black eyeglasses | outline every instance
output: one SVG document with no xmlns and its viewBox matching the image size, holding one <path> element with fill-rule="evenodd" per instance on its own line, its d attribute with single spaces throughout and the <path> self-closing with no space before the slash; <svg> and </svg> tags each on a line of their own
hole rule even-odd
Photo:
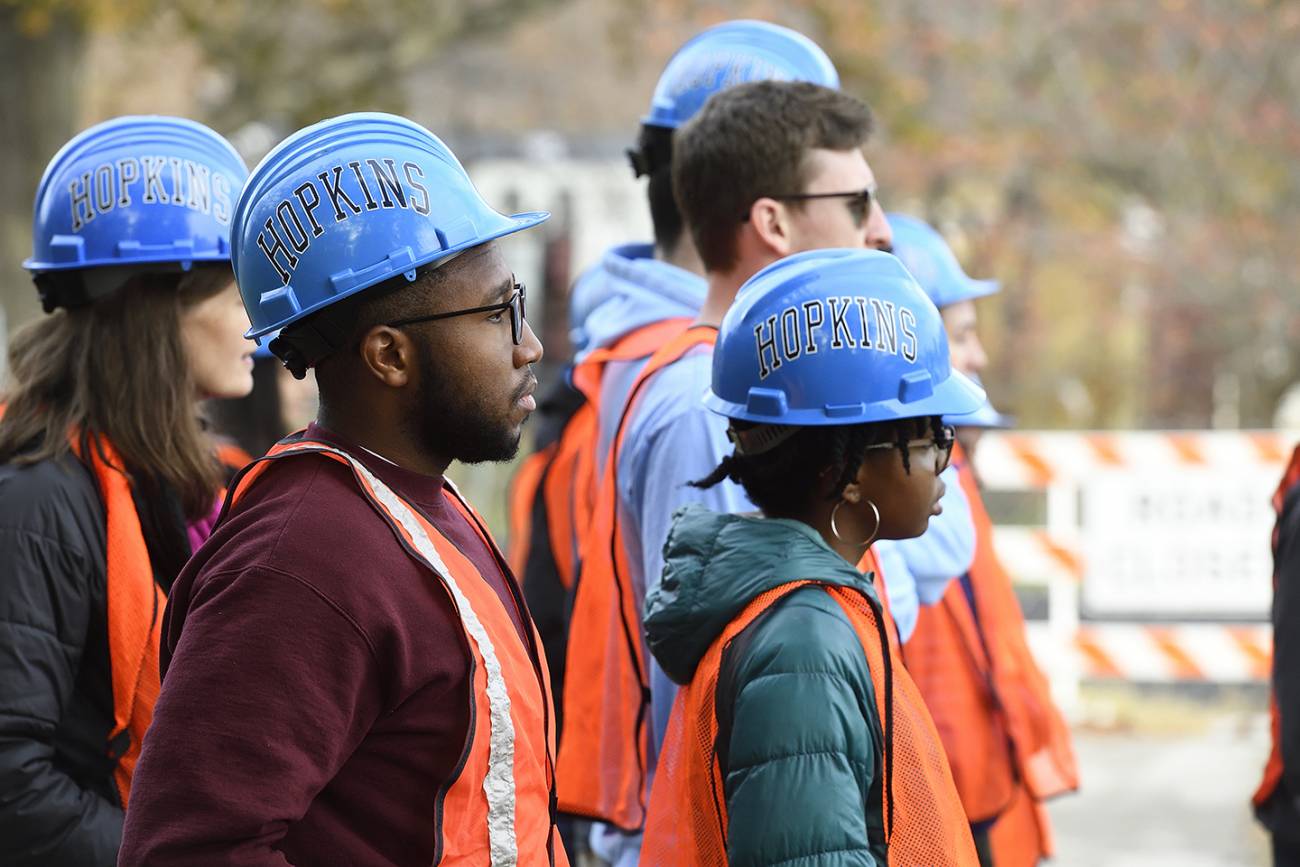
<svg viewBox="0 0 1300 867">
<path fill-rule="evenodd" d="M 865 222 L 870 213 L 873 202 L 876 197 L 875 187 L 866 187 L 860 190 L 841 192 L 787 194 L 767 196 L 780 201 L 802 201 L 819 199 L 840 198 L 845 199 L 848 210 L 856 226 L 861 227 Z M 742 221 L 746 221 L 750 218 L 747 212 Z"/>
<path fill-rule="evenodd" d="M 943 425 L 936 433 L 929 437 L 914 439 L 901 444 L 897 442 L 872 444 L 866 447 L 867 451 L 878 449 L 906 448 L 910 449 L 935 447 L 937 451 L 935 470 L 936 474 L 943 472 L 950 464 L 955 441 L 955 428 L 950 425 Z"/>
<path fill-rule="evenodd" d="M 513 342 L 516 346 L 521 344 L 526 313 L 526 286 L 516 281 L 513 285 L 513 292 L 507 300 L 501 303 L 399 320 L 385 323 L 388 327 L 400 327 L 420 323 L 480 313 L 501 312 L 509 310 Z"/>
</svg>

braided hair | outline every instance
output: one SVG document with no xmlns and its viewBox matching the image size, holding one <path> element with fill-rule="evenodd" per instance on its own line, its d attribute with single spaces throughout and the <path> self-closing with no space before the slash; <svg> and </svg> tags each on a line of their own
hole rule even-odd
<svg viewBox="0 0 1300 867">
<path fill-rule="evenodd" d="M 803 427 L 794 435 L 769 451 L 754 455 L 735 453 L 725 458 L 708 477 L 689 483 L 696 488 L 710 488 L 728 479 L 740 484 L 752 502 L 768 515 L 788 512 L 791 506 L 809 503 L 815 495 L 821 475 L 829 469 L 836 480 L 827 499 L 836 500 L 859 473 L 868 446 L 887 443 L 901 450 L 904 469 L 910 474 L 910 453 L 907 443 L 932 431 L 937 437 L 942 431 L 941 417 L 933 416 L 852 425 Z M 738 431 L 754 428 L 752 423 L 732 421 L 732 427 Z"/>
</svg>

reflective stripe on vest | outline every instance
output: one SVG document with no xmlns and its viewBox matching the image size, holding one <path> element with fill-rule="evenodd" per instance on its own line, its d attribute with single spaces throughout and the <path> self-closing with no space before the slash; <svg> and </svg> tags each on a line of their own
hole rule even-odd
<svg viewBox="0 0 1300 867">
<path fill-rule="evenodd" d="M 954 458 L 960 481 L 969 502 L 976 535 L 976 554 L 968 575 L 975 600 L 974 611 L 960 580 L 953 580 L 938 604 L 920 608 L 916 629 L 904 649 L 907 668 L 926 701 L 947 752 L 959 794 L 971 822 L 987 821 L 1000 815 L 1014 803 L 1022 781 L 1033 799 L 1040 800 L 1078 788 L 1078 775 L 1069 730 L 1052 700 L 1049 687 L 1028 647 L 1023 616 L 1010 581 L 993 551 L 992 526 L 970 466 L 958 445 Z M 1051 833 L 1046 828 L 1022 841 L 1027 848 L 1039 849 Z"/>
<path fill-rule="evenodd" d="M 642 864 L 690 864 L 699 867 L 727 864 L 727 821 L 725 775 L 717 760 L 717 682 L 724 652 L 730 641 L 773 605 L 800 588 L 817 585 L 838 602 L 860 640 L 871 677 L 885 752 L 880 763 L 884 832 L 889 864 L 910 867 L 976 867 L 978 860 L 968 825 L 949 772 L 943 749 L 919 695 L 903 667 L 892 664 L 879 607 L 859 590 L 798 580 L 758 595 L 717 637 L 697 667 L 691 683 L 681 688 L 675 701 L 655 779 L 642 847 Z"/>
<path fill-rule="evenodd" d="M 679 360 L 696 346 L 713 346 L 718 331 L 710 326 L 683 329 L 659 348 L 642 369 L 630 391 L 605 465 L 587 535 L 583 541 L 582 573 L 576 588 L 567 652 L 563 701 L 565 726 L 561 735 L 557 769 L 559 806 L 563 812 L 601 820 L 633 833 L 644 823 L 649 739 L 649 686 L 639 600 L 630 585 L 626 551 L 619 527 L 617 469 L 624 439 L 641 390 L 655 373 Z"/>
<path fill-rule="evenodd" d="M 132 777 L 160 689 L 159 649 L 166 596 L 155 580 L 147 546 L 120 456 L 104 436 L 92 438 L 84 450 L 77 436 L 70 439 L 73 452 L 92 472 L 104 504 L 106 516 L 106 610 L 114 720 L 108 743 L 109 754 L 116 758 L 114 780 L 124 808 L 128 805 Z"/>
<path fill-rule="evenodd" d="M 275 446 L 237 478 L 224 510 L 228 514 L 275 460 L 312 453 L 348 466 L 364 496 L 387 522 L 406 552 L 431 571 L 450 595 L 472 654 L 472 723 L 458 776 L 445 793 L 434 863 L 448 865 L 568 865 L 553 822 L 551 806 L 553 786 L 550 694 L 545 669 L 537 660 L 538 637 L 521 604 L 520 617 L 533 639 L 525 643 L 500 597 L 465 556 L 415 509 L 348 453 L 324 442 L 290 438 Z M 448 481 L 443 493 L 501 559 L 480 521 Z"/>
<path fill-rule="evenodd" d="M 1276 790 L 1282 778 L 1284 769 L 1281 752 L 1281 720 L 1275 694 L 1270 694 L 1270 726 L 1272 743 L 1269 756 L 1265 766 L 1263 778 L 1252 799 L 1255 808 L 1262 807 Z M 1283 504 L 1291 489 L 1300 482 L 1300 446 L 1297 446 L 1272 501 L 1277 517 L 1272 540 L 1272 545 L 1275 559 L 1278 550 Z M 1275 570 L 1274 581 L 1275 589 L 1278 578 Z"/>
</svg>

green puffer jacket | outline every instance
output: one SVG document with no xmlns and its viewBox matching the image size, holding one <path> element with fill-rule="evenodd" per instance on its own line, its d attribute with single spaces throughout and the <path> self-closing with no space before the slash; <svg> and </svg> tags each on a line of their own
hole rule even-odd
<svg viewBox="0 0 1300 867">
<path fill-rule="evenodd" d="M 859 638 L 838 603 L 821 588 L 807 587 L 791 593 L 734 638 L 722 657 L 717 688 L 718 750 L 729 820 L 727 846 L 731 866 L 793 864 L 800 867 L 887 864 L 881 807 L 882 734 L 871 678 Z M 664 580 L 646 598 L 646 627 L 650 649 L 668 676 L 681 685 L 690 682 L 703 655 L 728 625 L 757 595 L 792 580 L 807 579 L 858 589 L 879 606 L 871 581 L 829 548 L 813 528 L 795 521 L 717 514 L 693 505 L 679 510 L 665 548 Z"/>
</svg>

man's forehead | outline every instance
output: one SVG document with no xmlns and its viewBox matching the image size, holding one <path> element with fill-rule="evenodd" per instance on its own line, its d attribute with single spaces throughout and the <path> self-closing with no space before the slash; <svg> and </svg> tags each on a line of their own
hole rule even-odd
<svg viewBox="0 0 1300 867">
<path fill-rule="evenodd" d="M 455 260 L 453 273 L 447 276 L 446 291 L 461 306 L 476 306 L 495 302 L 512 283 L 512 274 L 508 265 L 495 244 L 489 243 L 473 249 Z"/>
<path fill-rule="evenodd" d="M 856 190 L 869 187 L 874 188 L 876 184 L 875 176 L 862 151 L 857 148 L 843 151 L 815 148 L 808 151 L 807 164 L 808 192 Z"/>
</svg>

